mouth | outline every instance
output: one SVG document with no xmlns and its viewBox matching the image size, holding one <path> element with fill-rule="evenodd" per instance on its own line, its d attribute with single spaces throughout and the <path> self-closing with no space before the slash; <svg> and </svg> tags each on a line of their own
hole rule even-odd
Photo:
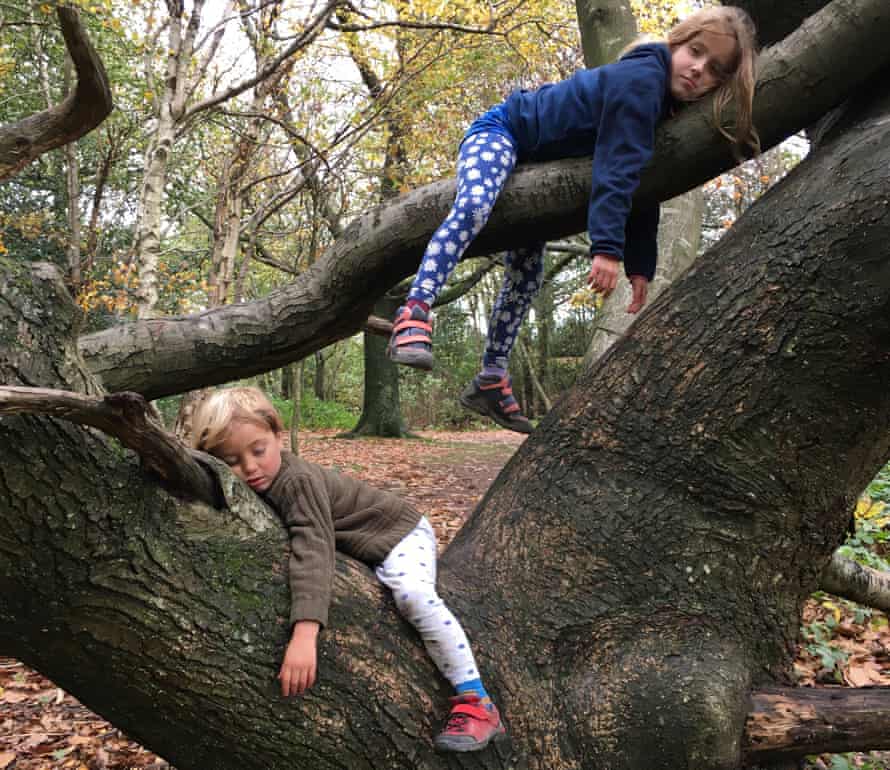
<svg viewBox="0 0 890 770">
<path fill-rule="evenodd" d="M 255 477 L 257 478 L 248 479 L 247 483 L 252 489 L 257 489 L 263 486 L 264 481 L 264 477 Z"/>
<path fill-rule="evenodd" d="M 696 87 L 695 83 L 689 78 L 685 76 L 681 76 L 681 80 L 682 84 L 686 87 L 686 89 L 690 91 L 694 91 Z"/>
</svg>

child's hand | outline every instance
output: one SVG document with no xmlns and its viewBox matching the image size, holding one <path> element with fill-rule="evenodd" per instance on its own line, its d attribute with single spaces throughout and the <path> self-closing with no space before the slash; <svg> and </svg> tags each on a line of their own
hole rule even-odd
<svg viewBox="0 0 890 770">
<path fill-rule="evenodd" d="M 317 660 L 316 643 L 319 625 L 316 621 L 298 621 L 294 626 L 292 636 L 287 648 L 285 655 L 278 677 L 281 683 L 281 694 L 286 697 L 302 694 L 314 684 L 316 678 Z"/>
<path fill-rule="evenodd" d="M 627 278 L 631 284 L 632 290 L 632 300 L 626 310 L 627 313 L 635 314 L 646 305 L 648 289 L 648 279 L 640 275 L 632 275 Z"/>
<path fill-rule="evenodd" d="M 594 256 L 591 269 L 587 279 L 588 286 L 593 290 L 601 293 L 606 297 L 617 287 L 619 262 L 617 258 L 608 255 L 600 254 Z"/>
</svg>

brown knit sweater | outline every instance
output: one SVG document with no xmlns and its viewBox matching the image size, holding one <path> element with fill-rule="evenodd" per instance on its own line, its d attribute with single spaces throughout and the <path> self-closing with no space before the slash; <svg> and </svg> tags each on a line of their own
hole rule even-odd
<svg viewBox="0 0 890 770">
<path fill-rule="evenodd" d="M 313 620 L 327 626 L 336 549 L 372 566 L 379 563 L 417 524 L 422 515 L 400 497 L 377 489 L 365 483 L 305 461 L 289 452 L 283 452 L 281 469 L 271 485 L 262 495 L 281 517 L 288 531 L 290 540 L 289 575 L 291 594 L 291 624 L 301 620 Z"/>
</svg>

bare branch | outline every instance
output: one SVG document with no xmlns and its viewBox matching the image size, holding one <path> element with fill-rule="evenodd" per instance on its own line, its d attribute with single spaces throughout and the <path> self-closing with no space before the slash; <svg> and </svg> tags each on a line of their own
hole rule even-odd
<svg viewBox="0 0 890 770">
<path fill-rule="evenodd" d="M 139 394 L 124 392 L 97 397 L 66 391 L 49 389 L 0 386 L 0 415 L 29 414 L 41 414 L 96 428 L 120 441 L 123 445 L 139 454 L 146 468 L 158 475 L 166 488 L 179 495 L 220 507 L 221 496 L 208 472 L 196 459 L 196 455 L 177 438 L 163 429 L 152 406 Z"/>
<path fill-rule="evenodd" d="M 256 75 L 232 86 L 198 103 L 189 109 L 185 119 L 191 118 L 199 112 L 207 110 L 243 92 L 272 75 L 283 62 L 295 53 L 308 45 L 324 31 L 327 22 L 338 7 L 342 4 L 343 0 L 332 0 L 307 26 L 296 39 L 277 56 L 269 61 Z"/>
<path fill-rule="evenodd" d="M 76 140 L 100 124 L 111 111 L 113 104 L 108 78 L 101 60 L 89 40 L 76 12 L 72 8 L 58 7 L 56 13 L 70 55 L 77 72 L 77 86 L 61 104 L 0 128 L 0 180 L 10 178 L 43 153 Z"/>
</svg>

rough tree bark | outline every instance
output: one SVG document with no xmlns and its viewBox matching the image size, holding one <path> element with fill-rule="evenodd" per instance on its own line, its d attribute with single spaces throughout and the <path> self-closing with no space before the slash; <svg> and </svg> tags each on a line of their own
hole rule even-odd
<svg viewBox="0 0 890 770">
<path fill-rule="evenodd" d="M 773 755 L 761 753 L 751 711 L 787 679 L 801 607 L 841 539 L 857 494 L 890 453 L 890 267 L 885 250 L 890 234 L 890 87 L 883 76 L 805 162 L 747 212 L 726 237 L 649 308 L 634 327 L 557 406 L 512 459 L 441 560 L 441 591 L 476 640 L 479 662 L 508 722 L 511 741 L 460 759 L 432 755 L 429 742 L 447 694 L 415 636 L 397 617 L 368 570 L 345 558 L 338 561 L 330 628 L 321 637 L 320 682 L 308 697 L 283 702 L 275 693 L 274 673 L 284 643 L 287 608 L 284 532 L 243 486 L 223 474 L 227 511 L 180 502 L 159 489 L 130 456 L 91 430 L 33 416 L 0 417 L 0 650 L 37 668 L 180 768 L 413 768 L 734 769 Z M 55 269 L 0 260 L 0 381 L 97 393 L 98 386 L 76 351 L 77 314 Z M 799 755 L 825 743 L 795 743 L 782 756 Z"/>
<path fill-rule="evenodd" d="M 443 181 L 416 190 L 355 220 L 317 263 L 290 286 L 252 304 L 210 311 L 194 316 L 133 323 L 83 338 L 80 347 L 89 365 L 110 390 L 134 390 L 152 398 L 188 390 L 202 384 L 217 384 L 284 365 L 356 332 L 370 312 L 376 299 L 403 277 L 414 272 L 427 241 L 448 210 L 454 195 L 453 181 Z M 890 60 L 886 39 L 890 34 L 890 7 L 882 0 L 837 0 L 764 56 L 753 115 L 765 149 L 812 123 Z M 511 176 L 485 229 L 470 248 L 470 255 L 490 253 L 527 242 L 529 237 L 549 239 L 584 230 L 590 179 L 590 160 L 580 159 L 522 167 Z M 660 127 L 655 158 L 642 178 L 640 198 L 664 200 L 675 196 L 735 165 L 726 143 L 717 137 L 709 122 L 710 105 L 704 101 Z"/>
<path fill-rule="evenodd" d="M 467 768 L 736 768 L 757 759 L 756 746 L 743 744 L 751 689 L 785 681 L 802 604 L 841 538 L 856 495 L 890 451 L 890 413 L 890 275 L 884 246 L 890 236 L 886 191 L 890 185 L 890 88 L 885 93 L 748 212 L 724 240 L 656 302 L 633 329 L 556 408 L 515 456 L 442 559 L 441 589 L 477 640 L 480 662 L 509 720 L 511 743 L 465 760 Z M 444 693 L 416 639 L 397 618 L 367 570 L 343 558 L 338 564 L 332 621 L 321 646 L 321 683 L 311 696 L 286 703 L 275 696 L 273 674 L 283 641 L 287 596 L 283 573 L 283 535 L 269 515 L 236 500 L 225 516 L 199 504 L 181 505 L 154 486 L 131 461 L 99 436 L 43 418 L 3 417 L 0 438 L 7 451 L 0 475 L 0 648 L 42 671 L 179 767 L 278 768 L 301 760 L 315 767 L 445 767 L 450 760 L 431 755 L 428 742 L 444 706 Z M 44 267 L 34 275 L 5 260 L 0 281 L 0 374 L 5 382 L 37 381 L 84 391 L 92 385 L 73 348 L 73 310 L 56 276 Z M 35 306 L 53 307 L 53 314 L 33 316 Z"/>
</svg>

